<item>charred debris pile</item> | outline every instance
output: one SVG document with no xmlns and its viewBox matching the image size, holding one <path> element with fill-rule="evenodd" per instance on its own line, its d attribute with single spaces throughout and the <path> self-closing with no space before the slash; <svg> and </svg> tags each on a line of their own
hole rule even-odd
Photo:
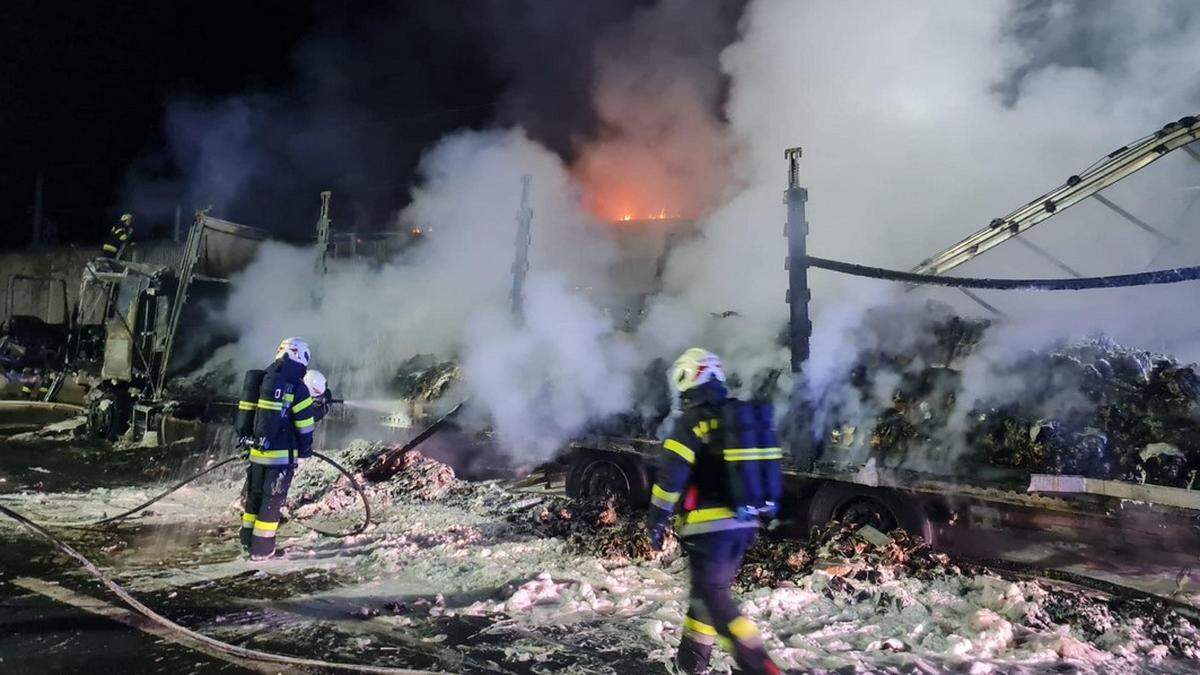
<svg viewBox="0 0 1200 675">
<path fill-rule="evenodd" d="M 361 481 L 374 507 L 381 509 L 395 503 L 437 503 L 464 506 L 473 511 L 492 513 L 518 532 L 539 537 L 563 538 L 570 550 L 604 559 L 647 560 L 655 557 L 639 513 L 632 513 L 613 498 L 590 501 L 579 501 L 551 495 L 507 490 L 493 481 L 466 481 L 458 478 L 452 468 L 415 450 L 400 452 L 389 444 L 356 441 L 339 454 L 339 459 Z M 347 480 L 324 463 L 306 462 L 295 475 L 288 506 L 301 517 L 329 515 L 360 508 L 357 496 Z M 668 551 L 676 545 L 668 541 Z"/>
<path fill-rule="evenodd" d="M 376 442 L 355 441 L 340 454 L 340 459 L 362 485 L 373 505 L 384 507 L 397 500 L 431 502 L 470 490 L 470 485 L 459 480 L 450 466 L 426 457 L 416 450 L 401 452 L 392 445 Z M 303 517 L 334 513 L 348 509 L 360 508 L 359 498 L 346 478 L 324 462 L 304 462 L 296 474 L 290 491 L 289 506 Z"/>
<path fill-rule="evenodd" d="M 870 617 L 887 643 L 877 648 L 901 651 L 921 648 L 913 627 L 948 640 L 962 633 L 995 635 L 1002 647 L 1052 650 L 1067 658 L 1088 658 L 1118 647 L 1131 658 L 1175 656 L 1190 659 L 1200 657 L 1200 634 L 1193 623 L 1164 602 L 1141 596 L 1118 596 L 989 569 L 933 551 L 923 541 L 899 530 L 886 534 L 869 527 L 837 524 L 814 532 L 807 541 L 778 540 L 764 534 L 747 555 L 736 583 L 739 591 L 762 612 L 772 612 L 773 603 L 798 601 L 821 616 Z M 385 507 L 389 502 L 462 506 L 506 529 L 508 536 L 561 539 L 566 551 L 619 566 L 629 564 L 674 565 L 679 552 L 679 542 L 670 538 L 663 553 L 652 552 L 641 516 L 612 500 L 580 501 L 503 489 L 492 483 L 459 481 L 448 466 L 410 450 L 380 461 L 392 448 L 381 444 L 355 443 L 340 456 L 357 473 L 379 477 L 367 485 L 373 502 Z M 292 512 L 302 517 L 329 515 L 358 507 L 346 482 L 317 464 L 307 463 L 295 477 Z"/>
<path fill-rule="evenodd" d="M 1168 356 L 1127 348 L 1102 337 L 1025 353 L 1017 359 L 999 362 L 978 355 L 991 327 L 988 321 L 962 319 L 942 306 L 928 305 L 915 332 L 907 323 L 908 339 L 896 341 L 884 337 L 898 333 L 897 321 L 911 321 L 885 311 L 867 317 L 861 332 L 858 355 L 847 377 L 850 387 L 831 406 L 833 421 L 828 438 L 828 451 L 874 456 L 882 465 L 903 467 L 925 458 L 925 464 L 955 465 L 959 470 L 976 472 L 990 466 L 1022 473 L 1066 474 L 1184 488 L 1200 487 L 1195 479 L 1200 466 L 1200 379 L 1193 365 L 1182 364 Z M 964 364 L 974 357 L 975 381 L 987 381 L 987 388 L 966 382 Z"/>
<path fill-rule="evenodd" d="M 577 500 L 554 498 L 540 504 L 530 512 L 509 515 L 510 522 L 529 525 L 541 536 L 557 537 L 565 540 L 569 548 L 579 553 L 610 560 L 649 560 L 657 556 L 650 546 L 650 539 L 640 513 L 631 513 L 613 497 L 600 500 Z M 678 549 L 678 542 L 671 537 L 663 546 L 668 555 Z"/>
<path fill-rule="evenodd" d="M 762 587 L 780 587 L 794 582 L 798 578 L 819 572 L 838 580 L 831 584 L 837 590 L 849 590 L 857 582 L 881 583 L 905 576 L 925 580 L 953 575 L 973 574 L 979 571 L 955 563 L 948 555 L 934 551 L 919 537 L 914 536 L 901 529 L 885 534 L 869 526 L 835 523 L 827 527 L 814 529 L 807 541 L 761 538 L 748 552 L 737 580 L 742 591 Z"/>
</svg>

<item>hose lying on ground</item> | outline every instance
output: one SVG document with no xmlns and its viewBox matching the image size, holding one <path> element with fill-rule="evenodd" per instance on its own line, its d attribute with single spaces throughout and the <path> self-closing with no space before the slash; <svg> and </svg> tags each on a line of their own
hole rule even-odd
<svg viewBox="0 0 1200 675">
<path fill-rule="evenodd" d="M 92 528 L 115 522 L 141 511 L 167 496 L 205 475 L 219 468 L 243 457 L 239 454 L 225 459 L 178 483 L 147 501 L 119 514 L 96 521 L 74 523 L 54 524 L 59 527 Z M 349 537 L 362 533 L 369 526 L 371 518 L 371 509 L 369 501 L 360 484 L 350 472 L 328 456 L 314 450 L 313 455 L 332 466 L 347 479 L 360 498 L 364 506 L 364 519 L 354 530 L 343 533 L 330 533 L 311 526 L 297 519 L 296 522 L 306 528 L 323 535 L 339 538 Z M 463 407 L 467 400 L 462 400 L 448 412 L 403 446 L 387 453 L 377 460 L 376 465 L 384 464 L 391 458 L 416 447 L 433 435 Z"/>
<path fill-rule="evenodd" d="M 48 540 L 58 548 L 82 565 L 87 572 L 97 579 L 133 610 L 162 626 L 221 652 L 249 660 L 276 663 L 304 667 L 358 672 L 409 675 L 425 675 L 433 672 L 370 665 L 332 662 L 281 655 L 256 650 L 227 643 L 207 636 L 182 626 L 159 614 L 139 601 L 106 575 L 91 561 L 43 527 L 21 515 L 0 504 L 0 512 L 26 528 Z"/>
<path fill-rule="evenodd" d="M 244 459 L 240 454 L 225 459 L 174 485 L 165 491 L 146 501 L 119 514 L 99 520 L 75 523 L 53 524 L 53 526 L 91 529 L 119 521 L 141 511 L 198 479 L 232 462 Z M 313 456 L 330 465 L 347 478 L 352 488 L 356 491 L 364 506 L 364 520 L 352 530 L 342 533 L 333 533 L 324 531 L 297 520 L 296 522 L 311 530 L 323 535 L 340 538 L 352 536 L 362 533 L 370 525 L 371 511 L 370 503 L 361 485 L 350 472 L 328 456 L 314 451 Z"/>
<path fill-rule="evenodd" d="M 350 472 L 328 456 L 314 451 L 313 455 L 330 465 L 345 477 L 361 499 L 364 509 L 363 521 L 353 529 L 344 533 L 330 533 L 311 526 L 296 518 L 296 522 L 313 531 L 326 536 L 341 538 L 352 536 L 362 533 L 371 523 L 371 508 L 370 503 L 361 485 Z"/>
</svg>

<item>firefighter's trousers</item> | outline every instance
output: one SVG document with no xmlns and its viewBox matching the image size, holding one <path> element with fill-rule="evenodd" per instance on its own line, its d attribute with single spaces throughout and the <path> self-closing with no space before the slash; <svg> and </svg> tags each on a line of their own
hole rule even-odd
<svg viewBox="0 0 1200 675">
<path fill-rule="evenodd" d="M 242 547 L 255 557 L 271 556 L 275 549 L 276 534 L 279 524 L 281 509 L 285 502 L 294 473 L 294 465 L 265 465 L 250 463 L 247 468 L 247 475 L 243 493 L 243 513 L 241 533 Z"/>
<path fill-rule="evenodd" d="M 768 656 L 757 628 L 741 614 L 731 589 L 743 557 L 756 535 L 756 528 L 740 528 L 695 535 L 683 539 L 683 545 L 688 556 L 691 575 L 690 603 L 684 626 L 684 636 L 680 644 L 677 662 L 686 673 L 708 673 L 708 662 L 714 642 L 731 652 L 740 672 L 759 674 L 779 673 L 778 669 Z"/>
</svg>

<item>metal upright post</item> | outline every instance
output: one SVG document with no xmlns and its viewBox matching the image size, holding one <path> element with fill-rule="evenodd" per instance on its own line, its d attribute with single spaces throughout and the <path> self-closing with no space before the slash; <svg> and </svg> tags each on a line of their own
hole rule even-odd
<svg viewBox="0 0 1200 675">
<path fill-rule="evenodd" d="M 326 261 L 330 246 L 331 221 L 329 217 L 331 191 L 322 191 L 320 195 L 321 199 L 320 215 L 316 225 L 316 237 L 317 249 L 320 253 L 319 272 L 323 275 L 327 270 Z"/>
<path fill-rule="evenodd" d="M 807 275 L 808 271 L 806 244 L 808 225 L 805 214 L 807 190 L 798 184 L 798 162 L 803 153 L 800 147 L 785 149 L 785 157 L 788 161 L 788 185 L 784 195 L 787 208 L 787 218 L 785 234 L 788 240 L 788 253 L 784 267 L 789 272 L 789 288 L 785 299 L 790 304 L 789 325 L 789 343 L 791 354 L 791 372 L 800 373 L 803 363 L 809 358 L 812 327 L 809 312 L 809 305 L 811 298 Z"/>
<path fill-rule="evenodd" d="M 522 176 L 522 190 L 521 205 L 517 215 L 517 223 L 518 227 L 515 243 L 516 252 L 514 262 L 512 267 L 513 279 L 511 294 L 511 309 L 513 316 L 519 320 L 523 319 L 523 295 L 526 276 L 529 269 L 529 247 L 531 243 L 531 224 L 533 212 L 529 202 L 532 176 L 527 174 Z"/>
<path fill-rule="evenodd" d="M 39 172 L 36 178 L 33 215 L 32 224 L 31 245 L 37 245 L 42 243 L 43 235 L 43 194 L 44 174 Z"/>
</svg>

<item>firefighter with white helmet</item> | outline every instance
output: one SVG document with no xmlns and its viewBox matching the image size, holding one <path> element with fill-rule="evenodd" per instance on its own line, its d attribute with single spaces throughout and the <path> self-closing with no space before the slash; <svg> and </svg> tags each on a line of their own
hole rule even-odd
<svg viewBox="0 0 1200 675">
<path fill-rule="evenodd" d="M 759 674 L 779 674 L 754 623 L 741 614 L 730 590 L 745 553 L 755 537 L 760 515 L 772 516 L 778 493 L 778 461 L 781 456 L 770 422 L 769 404 L 743 402 L 728 398 L 723 367 L 717 355 L 700 348 L 689 348 L 677 359 L 667 374 L 680 405 L 670 433 L 663 442 L 648 519 L 653 549 L 660 550 L 672 517 L 678 508 L 677 531 L 688 557 L 691 576 L 690 605 L 684 621 L 684 631 L 675 662 L 684 673 L 707 673 L 713 645 L 719 643 L 733 654 L 739 672 Z M 734 427 L 735 436 L 731 438 L 725 427 Z"/>
<path fill-rule="evenodd" d="M 333 399 L 332 391 L 328 386 L 327 379 L 322 372 L 313 369 L 308 369 L 304 376 L 303 381 L 314 400 L 314 416 L 317 422 L 321 421 L 329 411 L 329 407 Z"/>
<path fill-rule="evenodd" d="M 315 429 L 317 406 L 306 382 L 311 354 L 307 342 L 301 338 L 291 337 L 283 340 L 277 348 L 274 361 L 263 371 L 249 371 L 246 380 L 252 391 L 255 378 L 259 381 L 256 400 L 250 400 L 250 391 L 244 392 L 239 411 L 252 412 L 252 424 L 248 421 L 240 431 L 248 438 L 248 467 L 243 497 L 242 544 L 253 560 L 264 560 L 273 557 L 280 515 L 298 460 L 312 456 L 312 435 Z"/>
</svg>

